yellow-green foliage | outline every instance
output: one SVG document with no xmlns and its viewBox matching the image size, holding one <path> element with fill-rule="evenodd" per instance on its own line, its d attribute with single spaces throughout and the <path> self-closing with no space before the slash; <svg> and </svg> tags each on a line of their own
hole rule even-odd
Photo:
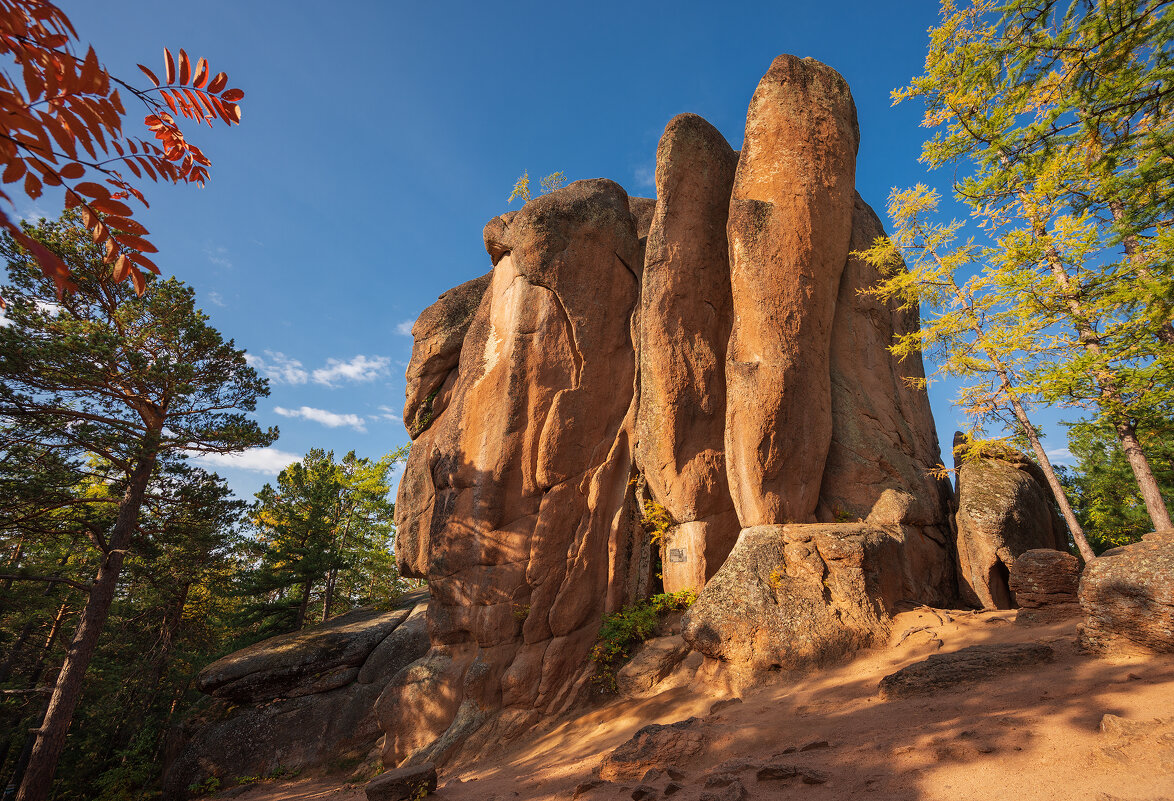
<svg viewBox="0 0 1174 801">
<path fill-rule="evenodd" d="M 669 511 L 663 506 L 649 499 L 644 505 L 644 513 L 640 521 L 641 526 L 650 536 L 651 544 L 657 544 L 676 523 Z"/>
<path fill-rule="evenodd" d="M 605 616 L 598 640 L 590 655 L 597 666 L 595 682 L 606 690 L 615 690 L 615 672 L 630 655 L 633 646 L 647 639 L 655 629 L 662 616 L 674 611 L 686 610 L 698 597 L 691 588 L 674 593 L 659 594 L 626 606 L 620 611 Z"/>
<path fill-rule="evenodd" d="M 530 180 L 527 170 L 517 180 L 507 202 L 511 204 L 515 198 L 520 199 L 524 203 L 528 202 L 531 198 Z M 541 194 L 546 194 L 555 191 L 566 184 L 566 175 L 561 171 L 557 171 L 540 179 Z"/>
</svg>

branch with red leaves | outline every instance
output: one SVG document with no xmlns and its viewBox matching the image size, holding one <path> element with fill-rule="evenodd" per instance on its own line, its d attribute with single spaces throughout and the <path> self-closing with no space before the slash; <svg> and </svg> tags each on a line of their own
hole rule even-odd
<svg viewBox="0 0 1174 801">
<path fill-rule="evenodd" d="M 187 141 L 174 115 L 211 125 L 218 119 L 230 126 L 241 121 L 242 90 L 229 88 L 226 73 L 211 74 L 207 61 L 202 58 L 193 66 L 185 51 L 164 50 L 164 81 L 144 65 L 138 65 L 155 86 L 141 90 L 109 75 L 90 46 L 82 59 L 72 49 L 78 35 L 66 15 L 52 3 L 41 0 L 0 0 L 0 55 L 11 55 L 21 78 L 0 72 L 0 180 L 7 184 L 23 181 L 23 193 L 33 200 L 41 196 L 44 186 L 64 186 L 66 209 L 78 207 L 95 243 L 104 244 L 114 281 L 131 280 L 140 294 L 146 289 L 142 269 L 158 274 L 159 268 L 145 254 L 158 252 L 127 203 L 132 197 L 145 207 L 149 205 L 137 181 L 205 184 L 211 163 L 197 146 Z M 58 256 L 26 235 L 4 210 L 0 208 L 0 225 L 35 256 L 46 276 L 55 282 L 59 293 L 71 289 L 69 269 Z M 116 83 L 145 105 L 144 125 L 156 141 L 125 135 L 122 125 L 126 113 Z M 0 188 L 0 199 L 13 206 L 12 196 Z"/>
</svg>

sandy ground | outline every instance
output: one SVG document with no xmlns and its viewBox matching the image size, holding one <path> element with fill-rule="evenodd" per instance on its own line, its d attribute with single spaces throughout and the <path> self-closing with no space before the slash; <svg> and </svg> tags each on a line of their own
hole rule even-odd
<svg viewBox="0 0 1174 801">
<path fill-rule="evenodd" d="M 513 801 L 517 799 L 570 799 L 606 754 L 648 723 L 670 723 L 696 715 L 706 717 L 711 736 L 706 752 L 689 765 L 673 801 L 700 801 L 707 770 L 733 757 L 766 760 L 788 748 L 826 740 L 830 747 L 791 753 L 773 760 L 826 773 L 825 784 L 808 784 L 798 779 L 758 782 L 754 766 L 739 774 L 750 799 L 864 799 L 879 801 L 1035 801 L 1091 799 L 1098 801 L 1174 801 L 1174 655 L 1092 658 L 1075 647 L 1076 618 L 1030 623 L 1015 612 L 948 612 L 923 609 L 898 616 L 890 646 L 866 651 L 848 664 L 804 676 L 782 675 L 740 693 L 741 701 L 710 714 L 713 703 L 731 692 L 711 679 L 638 701 L 623 699 L 556 724 L 496 756 L 442 771 L 437 801 Z M 884 702 L 876 692 L 880 678 L 927 656 L 979 643 L 1043 642 L 1055 649 L 1055 662 L 930 696 Z M 364 800 L 362 788 L 326 778 L 259 785 L 231 796 L 246 801 Z M 635 781 L 601 786 L 579 795 L 582 801 L 630 799 Z M 1126 719 L 1128 731 L 1100 731 L 1106 713 Z"/>
</svg>

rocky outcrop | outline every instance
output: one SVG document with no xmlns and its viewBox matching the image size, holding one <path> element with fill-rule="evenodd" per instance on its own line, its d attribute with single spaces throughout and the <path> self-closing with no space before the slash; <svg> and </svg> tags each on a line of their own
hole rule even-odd
<svg viewBox="0 0 1174 801">
<path fill-rule="evenodd" d="M 1056 605 L 1076 603 L 1081 571 L 1076 557 L 1068 553 L 1050 549 L 1029 550 L 1019 555 L 1010 568 L 1009 587 L 1014 604 L 1021 608 L 1039 608 Z"/>
<path fill-rule="evenodd" d="M 651 493 L 677 523 L 688 524 L 667 534 L 664 548 L 684 550 L 685 560 L 663 560 L 664 587 L 669 593 L 688 588 L 699 589 L 724 561 L 736 539 L 739 528 L 726 477 L 724 436 L 726 404 L 725 361 L 732 317 L 727 234 L 727 214 L 738 157 L 718 131 L 698 115 L 682 114 L 670 121 L 658 146 L 656 180 L 658 198 L 649 233 L 643 273 L 639 332 L 640 392 L 637 419 L 637 461 Z"/>
<path fill-rule="evenodd" d="M 185 743 L 178 757 L 166 768 L 163 784 L 166 798 L 184 798 L 188 787 L 213 776 L 223 781 L 245 776 L 267 776 L 279 768 L 289 771 L 320 767 L 342 759 L 360 759 L 370 752 L 380 734 L 374 711 L 376 700 L 391 678 L 427 651 L 426 605 L 418 592 L 407 597 L 399 609 L 388 612 L 361 610 L 343 615 L 323 625 L 268 639 L 219 660 L 202 671 L 196 685 L 215 699 L 208 708 L 185 724 Z"/>
<path fill-rule="evenodd" d="M 1174 653 L 1174 531 L 1147 534 L 1140 542 L 1107 551 L 1087 566 L 1080 581 L 1079 599 L 1084 618 L 1078 633 L 1079 644 L 1086 650 L 1105 653 L 1121 652 Z"/>
<path fill-rule="evenodd" d="M 1050 491 L 1039 468 L 1022 455 L 1009 452 L 999 458 L 978 458 L 964 461 L 958 472 L 958 507 L 956 515 L 959 594 L 963 602 L 986 609 L 1009 609 L 1014 605 L 1008 583 L 1010 570 L 1017 557 L 1027 551 L 1037 549 L 1067 550 L 1067 530 L 1054 510 Z"/>
<path fill-rule="evenodd" d="M 606 781 L 629 780 L 639 778 L 651 769 L 687 763 L 701 755 L 708 741 L 708 733 L 703 720 L 694 717 L 671 724 L 651 724 L 640 729 L 627 741 L 615 749 L 603 759 L 597 771 L 600 778 Z"/>
<path fill-rule="evenodd" d="M 727 406 L 725 435 L 727 468 L 733 501 L 742 527 L 813 521 L 832 433 L 829 351 L 840 279 L 848 256 L 853 214 L 855 160 L 859 137 L 855 107 L 846 82 L 836 71 L 813 60 L 786 55 L 777 57 L 752 97 L 731 200 L 728 224 L 733 320 L 726 360 L 727 397 L 738 399 Z"/>
<path fill-rule="evenodd" d="M 927 538 L 916 527 L 886 529 L 865 524 L 844 523 L 753 527 L 743 530 L 730 556 L 686 614 L 683 623 L 683 637 L 694 649 L 738 667 L 755 670 L 802 669 L 824 665 L 889 636 L 888 620 L 900 601 L 918 599 L 941 605 L 949 598 L 951 573 L 941 556 L 941 544 Z"/>
<path fill-rule="evenodd" d="M 426 567 L 432 598 L 430 617 L 433 651 L 388 692 L 390 716 L 382 718 L 387 733 L 385 761 L 396 764 L 411 755 L 443 761 L 445 753 L 485 720 L 485 710 L 510 710 L 526 717 L 563 708 L 572 701 L 601 616 L 634 595 L 641 571 L 646 592 L 651 569 L 647 545 L 636 548 L 631 446 L 636 368 L 630 325 L 639 297 L 639 244 L 626 193 L 611 180 L 581 181 L 533 200 L 512 217 L 495 219 L 485 229 L 486 248 L 495 264 L 490 285 L 464 338 L 452 400 L 432 425 L 427 458 L 407 467 L 428 473 L 432 486 Z M 425 757 L 418 745 L 431 741 Z"/>
<path fill-rule="evenodd" d="M 422 324 L 409 372 L 446 364 L 428 423 L 415 437 L 396 505 L 400 570 L 429 580 L 431 650 L 389 684 L 378 702 L 386 765 L 445 760 L 496 744 L 581 699 L 594 669 L 589 657 L 603 615 L 659 590 L 701 589 L 684 641 L 701 652 L 746 667 L 802 666 L 837 658 L 883 635 L 898 603 L 943 603 L 954 594 L 946 485 L 934 478 L 938 446 L 924 390 L 906 380 L 924 377 L 920 358 L 894 359 L 887 350 L 894 336 L 917 328 L 917 317 L 864 293 L 880 276 L 850 253 L 883 233 L 875 214 L 853 191 L 858 130 L 851 95 L 841 76 L 818 62 L 783 55 L 773 63 L 750 104 L 743 152 L 735 153 L 712 126 L 693 114 L 671 120 L 657 149 L 657 200 L 630 198 L 610 180 L 581 181 L 529 201 L 522 209 L 490 220 L 482 234 L 493 271 L 453 357 Z M 633 695 L 654 691 L 696 668 L 677 642 L 646 650 L 621 679 Z M 439 378 L 409 375 L 410 402 L 430 386 Z"/>
</svg>

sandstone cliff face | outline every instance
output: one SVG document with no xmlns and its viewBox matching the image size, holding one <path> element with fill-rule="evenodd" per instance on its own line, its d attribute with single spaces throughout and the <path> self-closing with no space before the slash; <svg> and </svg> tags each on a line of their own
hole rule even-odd
<svg viewBox="0 0 1174 801">
<path fill-rule="evenodd" d="M 852 96 L 841 76 L 818 62 L 783 55 L 773 63 L 750 104 L 744 150 L 737 154 L 714 128 L 694 114 L 672 119 L 657 150 L 657 200 L 631 198 L 609 180 L 579 181 L 488 222 L 483 233 L 493 273 L 444 295 L 417 321 L 405 417 L 415 437 L 397 503 L 398 553 L 403 572 L 429 578 L 431 651 L 391 680 L 378 703 L 386 765 L 444 760 L 507 738 L 576 702 L 593 671 L 589 656 L 602 616 L 659 588 L 703 590 L 682 632 L 692 648 L 748 668 L 797 667 L 835 659 L 887 632 L 888 615 L 902 601 L 945 604 L 954 591 L 946 486 L 928 475 L 940 458 L 926 395 L 903 380 L 923 376 L 920 359 L 895 360 L 886 350 L 894 334 L 912 330 L 918 319 L 860 292 L 878 280 L 874 270 L 848 254 L 883 233 L 876 215 L 853 191 L 858 130 Z M 655 547 L 640 525 L 641 512 L 655 502 L 675 523 Z"/>
</svg>

